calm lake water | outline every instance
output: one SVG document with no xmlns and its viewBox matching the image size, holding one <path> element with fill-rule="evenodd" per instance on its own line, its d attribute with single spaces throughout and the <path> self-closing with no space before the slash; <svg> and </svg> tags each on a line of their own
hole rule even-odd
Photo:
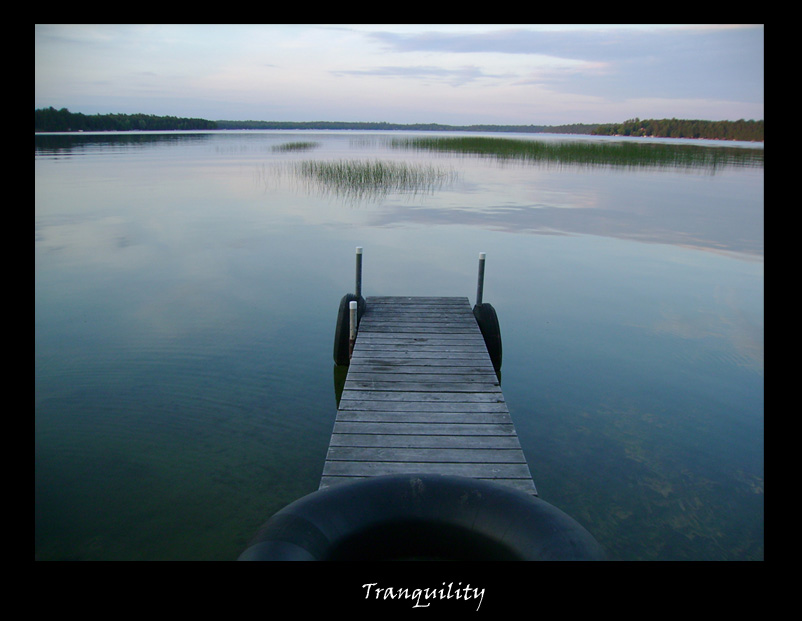
<svg viewBox="0 0 802 621">
<path fill-rule="evenodd" d="M 344 132 L 228 132 L 117 135 L 41 136 L 35 138 L 35 557 L 40 560 L 233 560 L 272 512 L 317 489 L 336 412 L 332 347 L 339 299 L 354 288 L 354 247 L 364 247 L 363 294 L 475 296 L 478 252 L 487 252 L 484 297 L 498 312 L 504 346 L 502 387 L 541 498 L 569 513 L 595 535 L 613 560 L 764 560 L 764 168 L 736 166 L 707 169 L 619 168 L 502 162 L 489 158 L 415 152 L 389 147 L 391 133 Z M 293 162 L 314 159 L 424 162 L 448 173 L 437 187 L 356 198 L 306 183 L 294 174 Z M 621 140 L 609 138 L 524 135 L 529 140 Z M 275 149 L 297 140 L 317 143 L 303 152 Z"/>
</svg>

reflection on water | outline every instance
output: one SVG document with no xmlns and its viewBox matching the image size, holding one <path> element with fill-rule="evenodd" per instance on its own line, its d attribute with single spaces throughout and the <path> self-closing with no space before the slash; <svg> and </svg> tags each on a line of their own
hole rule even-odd
<svg viewBox="0 0 802 621">
<path fill-rule="evenodd" d="M 36 134 L 35 139 L 35 155 L 43 156 L 78 155 L 94 152 L 101 153 L 106 156 L 115 152 L 122 152 L 128 149 L 158 146 L 176 146 L 198 141 L 209 141 L 213 136 L 209 133 L 192 133 L 178 132 L 146 133 L 132 132 L 128 133 L 90 132 L 91 133 L 47 134 Z"/>
<path fill-rule="evenodd" d="M 337 375 L 332 379 L 331 349 L 338 302 L 353 284 L 353 247 L 365 247 L 365 295 L 473 295 L 476 252 L 487 251 L 485 298 L 497 309 L 504 337 L 504 393 L 541 496 L 585 524 L 614 559 L 758 560 L 763 558 L 763 168 L 727 167 L 708 173 L 669 169 L 628 171 L 501 163 L 482 158 L 391 149 L 381 134 L 269 132 L 212 132 L 193 135 L 69 137 L 37 147 L 35 155 L 35 369 L 36 557 L 42 559 L 234 559 L 267 516 L 317 487 L 336 410 Z M 418 195 L 392 191 L 378 201 L 357 202 L 264 180 L 274 172 L 308 159 L 430 164 L 458 174 L 450 183 Z M 312 150 L 273 149 L 296 141 L 318 143 Z"/>
</svg>

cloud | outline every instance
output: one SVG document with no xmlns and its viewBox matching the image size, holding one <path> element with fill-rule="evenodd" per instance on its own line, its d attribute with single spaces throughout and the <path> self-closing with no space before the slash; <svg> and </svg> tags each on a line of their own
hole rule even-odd
<svg viewBox="0 0 802 621">
<path fill-rule="evenodd" d="M 485 79 L 511 78 L 511 74 L 488 73 L 476 65 L 467 65 L 455 68 L 451 68 L 436 66 L 422 66 L 418 65 L 406 66 L 398 66 L 381 66 L 369 69 L 353 70 L 343 70 L 333 71 L 331 74 L 367 77 L 400 78 L 422 80 L 435 80 L 439 82 L 445 82 L 453 86 L 459 86 Z"/>
<path fill-rule="evenodd" d="M 759 26 L 749 27 L 692 27 L 628 26 L 615 27 L 581 26 L 547 29 L 534 26 L 494 30 L 487 26 L 485 31 L 459 32 L 430 30 L 422 32 L 405 32 L 373 31 L 365 34 L 384 45 L 386 49 L 400 52 L 431 51 L 456 54 L 479 53 L 542 55 L 578 60 L 601 61 L 627 60 L 653 55 L 657 52 L 691 54 L 706 50 L 724 50 L 735 51 L 734 44 L 745 39 L 763 38 L 763 28 Z"/>
<path fill-rule="evenodd" d="M 533 27 L 458 33 L 433 30 L 416 33 L 373 31 L 368 36 L 383 45 L 385 50 L 403 53 L 430 52 L 452 55 L 477 55 L 484 54 L 523 55 L 531 58 L 529 77 L 522 74 L 520 84 L 535 83 L 570 93 L 603 96 L 618 101 L 633 97 L 699 98 L 724 100 L 741 99 L 752 102 L 763 102 L 763 26 L 735 27 L 636 27 L 604 28 L 589 26 L 563 29 L 545 30 Z"/>
</svg>

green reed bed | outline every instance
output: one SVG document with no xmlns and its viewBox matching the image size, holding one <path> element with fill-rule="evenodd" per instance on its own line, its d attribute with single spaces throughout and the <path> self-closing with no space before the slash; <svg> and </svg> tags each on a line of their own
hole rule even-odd
<svg viewBox="0 0 802 621">
<path fill-rule="evenodd" d="M 295 172 L 301 177 L 314 184 L 318 189 L 344 197 L 357 198 L 380 198 L 392 193 L 430 193 L 454 180 L 455 174 L 451 171 L 432 164 L 427 164 L 374 160 L 344 160 L 330 161 L 308 160 L 295 163 Z"/>
<path fill-rule="evenodd" d="M 391 139 L 390 145 L 399 148 L 488 156 L 503 160 L 513 160 L 526 162 L 621 167 L 668 167 L 711 168 L 728 165 L 753 166 L 763 167 L 763 149 L 719 146 L 682 145 L 667 143 L 623 141 L 619 142 L 595 141 L 547 141 L 489 137 L 467 136 L 463 137 L 420 137 Z"/>
<path fill-rule="evenodd" d="M 320 142 L 308 141 L 295 141 L 273 146 L 272 150 L 276 152 L 285 152 L 304 151 L 313 149 L 319 146 Z"/>
</svg>

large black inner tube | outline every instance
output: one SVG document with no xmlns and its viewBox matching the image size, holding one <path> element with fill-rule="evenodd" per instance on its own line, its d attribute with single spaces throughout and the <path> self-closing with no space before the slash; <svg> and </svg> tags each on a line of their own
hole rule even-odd
<svg viewBox="0 0 802 621">
<path fill-rule="evenodd" d="M 238 559 L 244 561 L 303 561 L 471 560 L 475 561 L 518 560 L 604 560 L 604 552 L 591 534 L 567 514 L 531 494 L 494 482 L 464 477 L 428 474 L 403 474 L 378 476 L 335 485 L 312 493 L 285 507 L 267 521 Z"/>
</svg>

